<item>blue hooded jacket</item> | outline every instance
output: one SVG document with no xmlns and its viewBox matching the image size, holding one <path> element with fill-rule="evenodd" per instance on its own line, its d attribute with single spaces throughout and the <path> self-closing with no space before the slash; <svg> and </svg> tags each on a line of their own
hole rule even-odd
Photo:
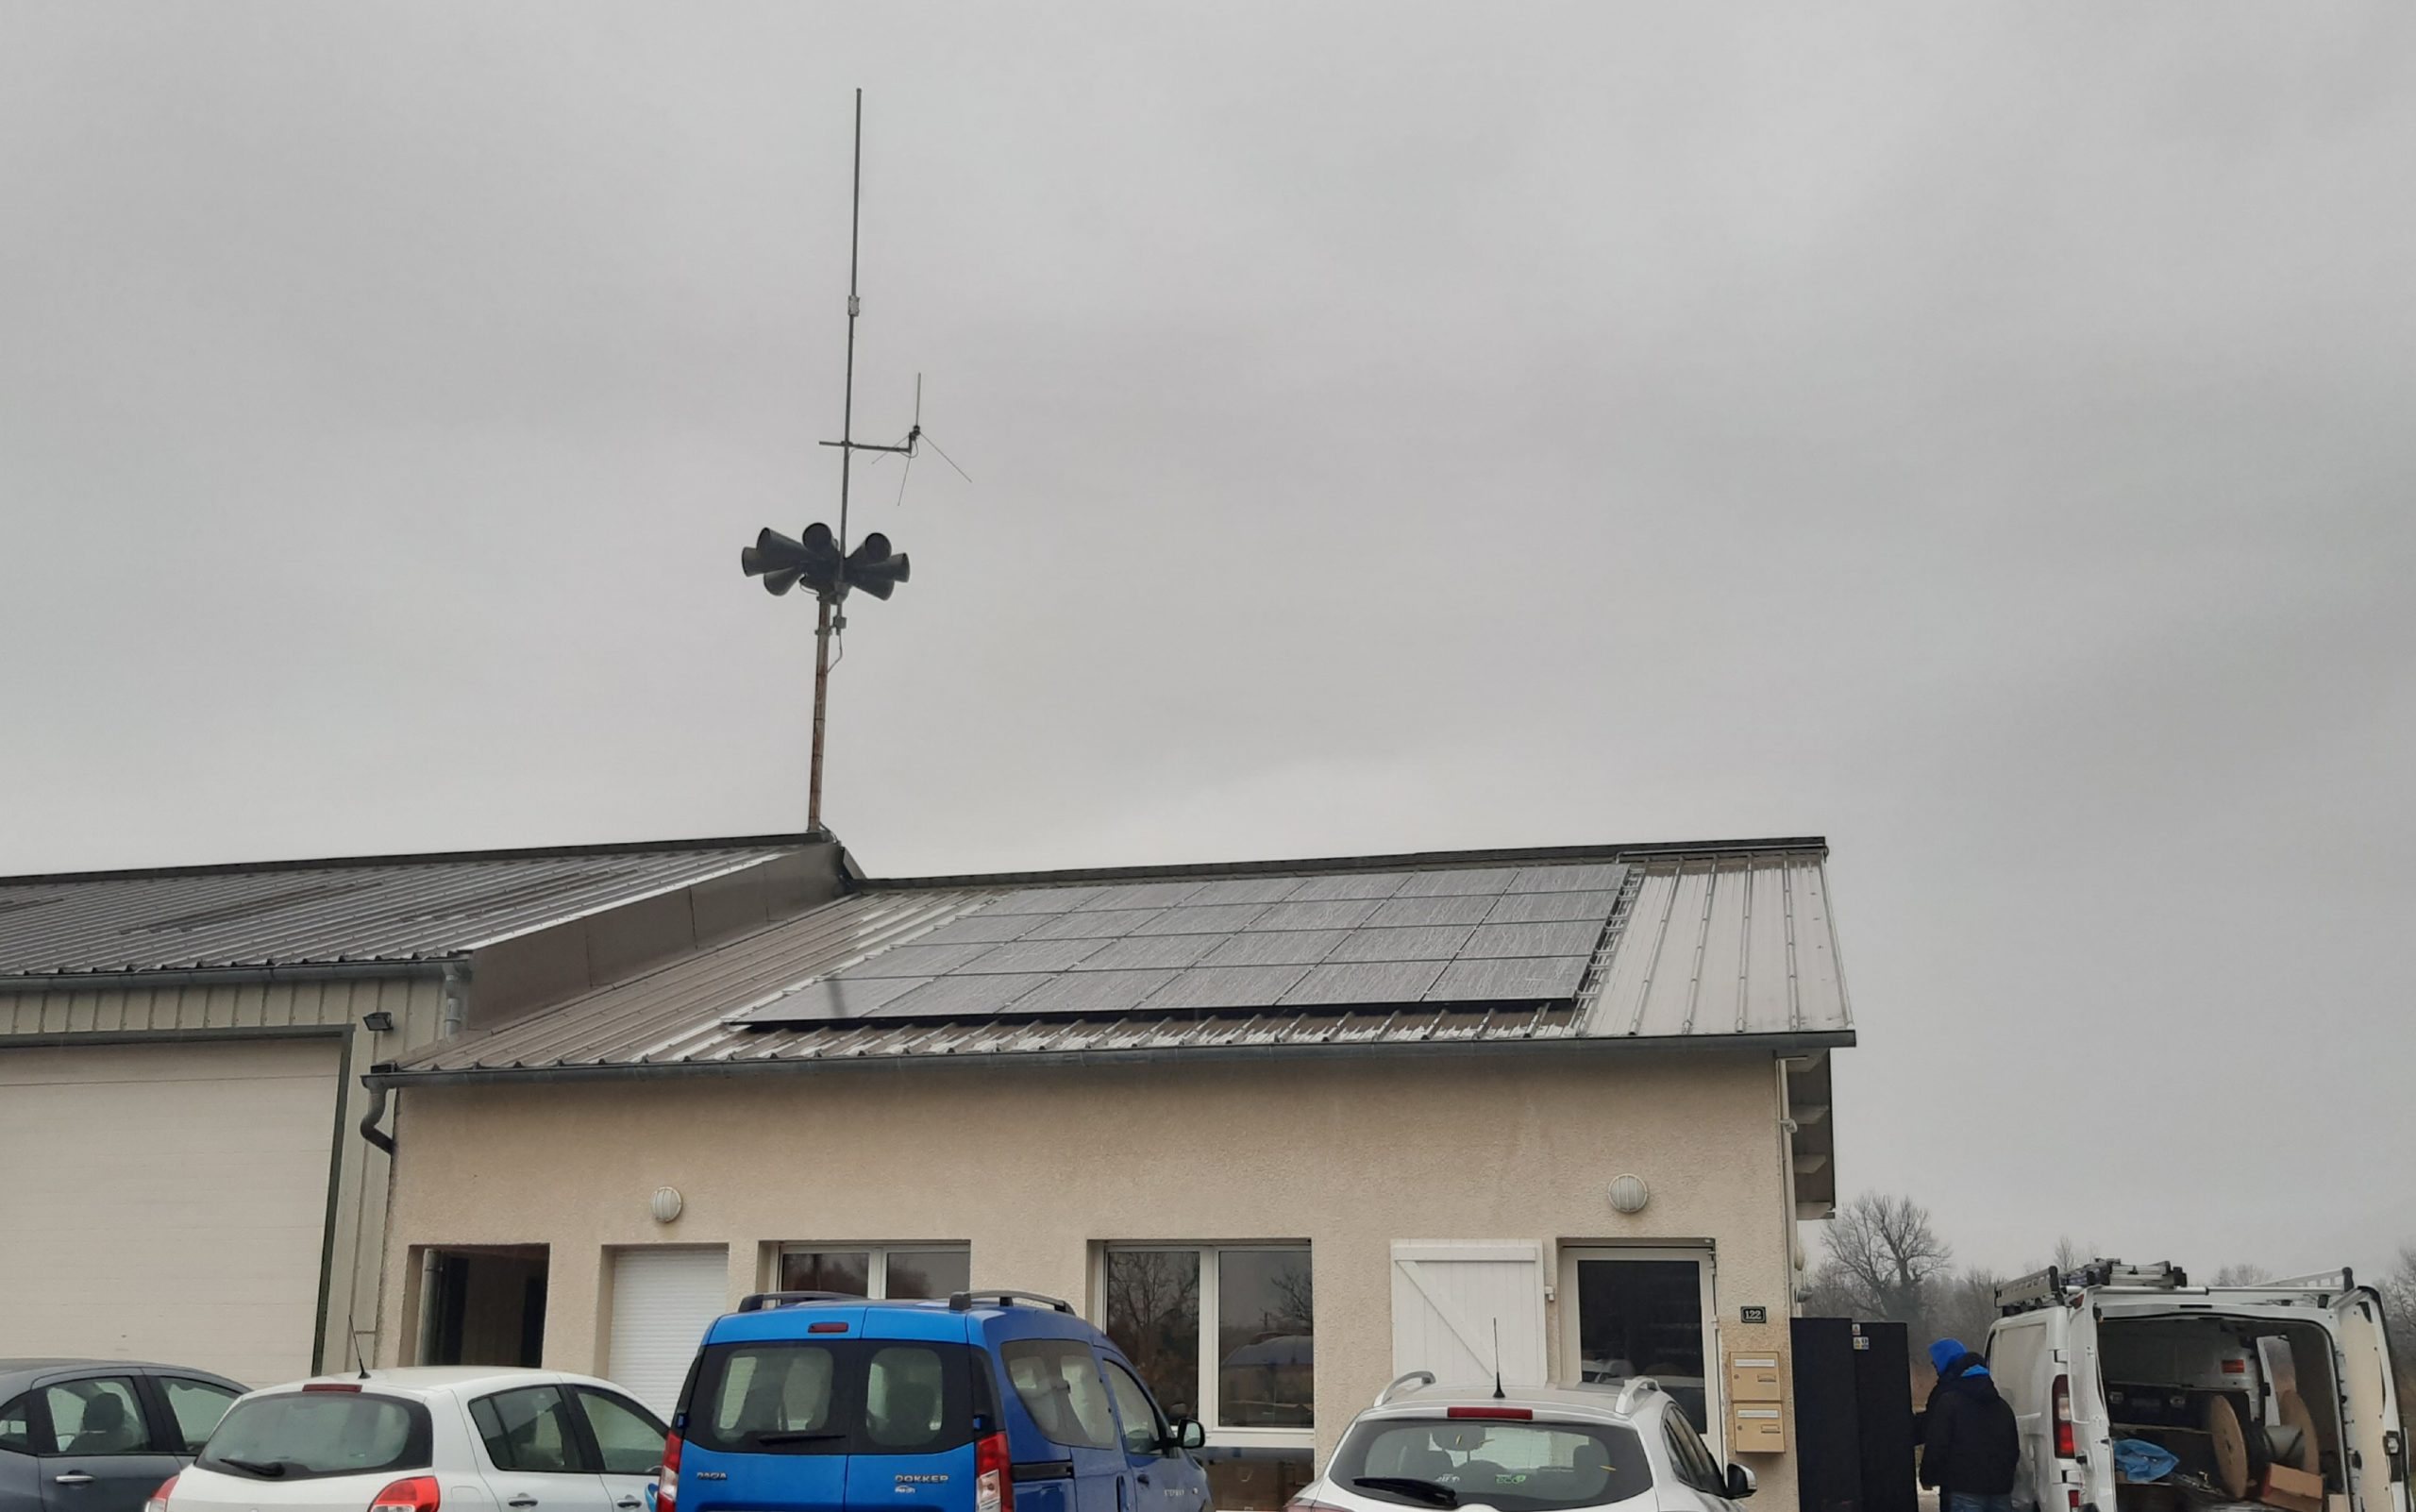
<svg viewBox="0 0 2416 1512">
<path fill-rule="evenodd" d="M 1999 1395 L 1983 1358 L 1953 1338 L 1935 1342 L 1927 1352 L 1939 1376 L 1927 1403 L 1920 1476 L 1921 1484 L 1951 1493 L 1991 1496 L 2010 1493 L 2017 1478 L 2020 1452 L 2018 1426 L 2011 1409 Z"/>
</svg>

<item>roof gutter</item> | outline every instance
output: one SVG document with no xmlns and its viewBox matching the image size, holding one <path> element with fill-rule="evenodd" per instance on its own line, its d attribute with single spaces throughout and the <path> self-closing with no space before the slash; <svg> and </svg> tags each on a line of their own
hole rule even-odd
<svg viewBox="0 0 2416 1512">
<path fill-rule="evenodd" d="M 1744 1050 L 1770 1055 L 1797 1055 L 1815 1050 L 1853 1046 L 1856 1035 L 1851 1030 L 1713 1036 L 1558 1036 L 1511 1041 L 1434 1041 L 1384 1044 L 1264 1045 L 1042 1051 L 971 1051 L 962 1053 L 607 1064 L 566 1066 L 410 1069 L 389 1063 L 372 1067 L 362 1079 L 370 1088 L 501 1084 L 523 1085 L 646 1078 L 722 1077 L 854 1068 L 898 1069 L 920 1066 L 978 1065 L 1002 1060 L 1020 1067 L 1228 1062 L 1293 1059 L 1370 1059 L 1422 1058 L 1440 1054 L 1632 1053 L 1650 1050 L 1688 1056 L 1717 1050 Z"/>
<path fill-rule="evenodd" d="M 0 974 L 0 993 L 104 990 L 111 988 L 145 988 L 167 989 L 300 983 L 441 978 L 458 966 L 460 956 L 396 960 L 251 965 L 182 968 Z"/>
</svg>

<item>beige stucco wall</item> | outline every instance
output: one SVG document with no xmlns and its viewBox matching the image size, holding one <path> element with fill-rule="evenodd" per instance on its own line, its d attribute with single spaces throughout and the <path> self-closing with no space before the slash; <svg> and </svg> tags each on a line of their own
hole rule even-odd
<svg viewBox="0 0 2416 1512">
<path fill-rule="evenodd" d="M 1547 1278 L 1558 1284 L 1560 1246 L 1711 1239 L 1722 1348 L 1785 1351 L 1794 1222 L 1783 1170 L 1778 1080 L 1766 1054 L 1622 1050 L 1113 1065 L 927 1065 L 414 1088 L 400 1095 L 383 1338 L 407 1342 L 415 1333 L 417 1247 L 547 1244 L 551 1255 L 545 1364 L 603 1371 L 608 1246 L 728 1245 L 730 1300 L 763 1285 L 763 1256 L 780 1241 L 970 1241 L 975 1280 L 1077 1298 L 1097 1317 L 1091 1256 L 1103 1241 L 1305 1239 L 1313 1247 L 1318 1453 L 1393 1375 L 1389 1247 L 1397 1240 L 1533 1240 L 1546 1245 Z M 1754 1455 L 1766 1507 L 1794 1507 L 1792 1456 Z M 1653 1197 L 1641 1215 L 1614 1213 L 1604 1188 L 1622 1170 L 1646 1176 Z M 683 1193 L 685 1212 L 669 1226 L 652 1221 L 646 1201 L 664 1184 Z M 1548 1321 L 1554 1378 L 1567 1373 L 1557 1302 Z M 1768 1306 L 1770 1325 L 1736 1321 L 1745 1304 Z"/>
</svg>

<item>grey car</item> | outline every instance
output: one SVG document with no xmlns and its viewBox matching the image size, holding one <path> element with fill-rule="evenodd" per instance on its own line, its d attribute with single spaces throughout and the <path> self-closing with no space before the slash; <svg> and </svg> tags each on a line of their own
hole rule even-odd
<svg viewBox="0 0 2416 1512">
<path fill-rule="evenodd" d="M 151 1492 L 188 1465 L 227 1407 L 248 1388 L 210 1371 L 125 1360 L 0 1359 L 0 1512 L 139 1512 Z"/>
</svg>

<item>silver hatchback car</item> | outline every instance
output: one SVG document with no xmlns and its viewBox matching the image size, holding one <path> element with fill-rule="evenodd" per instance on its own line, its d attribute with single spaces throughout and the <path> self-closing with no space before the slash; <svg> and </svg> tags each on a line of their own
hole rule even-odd
<svg viewBox="0 0 2416 1512">
<path fill-rule="evenodd" d="M 1497 1386 L 1440 1386 L 1424 1371 L 1399 1380 L 1348 1427 L 1322 1475 L 1297 1494 L 1286 1512 L 1447 1512 L 1485 1507 L 1495 1512 L 1578 1512 L 1621 1505 L 1642 1512 L 1729 1512 L 1754 1489 L 1753 1474 L 1740 1466 L 1718 1464 L 1679 1404 L 1648 1377 L 1593 1388 L 1502 1388 Z"/>
</svg>

